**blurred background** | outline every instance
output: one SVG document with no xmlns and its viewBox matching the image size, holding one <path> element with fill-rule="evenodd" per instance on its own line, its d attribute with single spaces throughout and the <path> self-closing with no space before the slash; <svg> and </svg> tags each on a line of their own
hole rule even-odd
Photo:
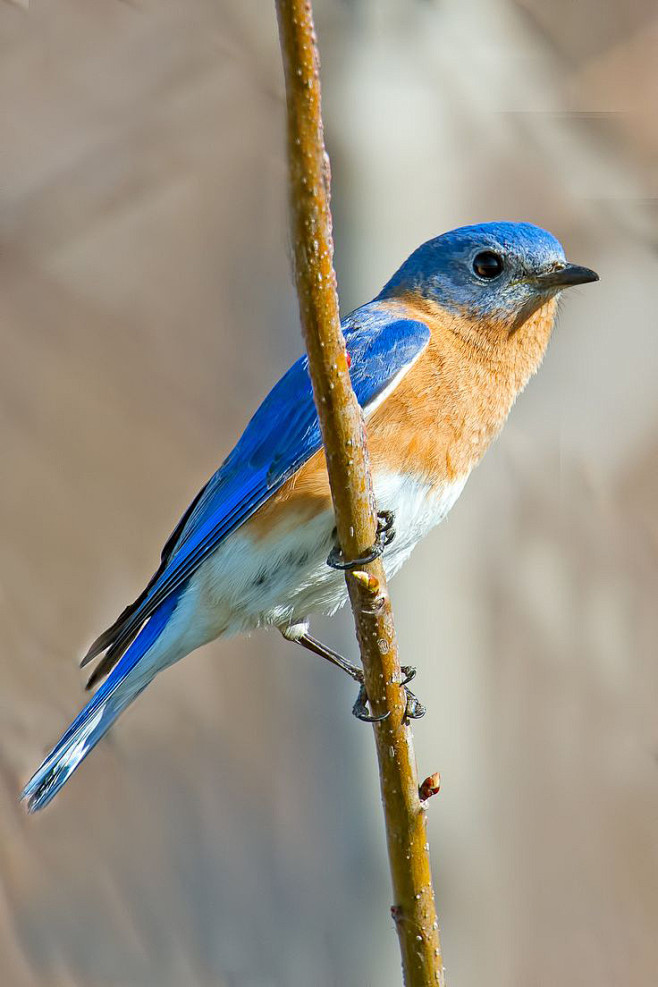
<svg viewBox="0 0 658 987">
<path fill-rule="evenodd" d="M 287 234 L 283 88 L 273 3 L 260 0 L 36 0 L 28 5 L 0 3 L 0 450 L 0 982 L 6 987 L 397 987 L 400 974 L 371 731 L 351 718 L 352 683 L 270 633 L 207 647 L 161 677 L 92 756 L 46 813 L 29 819 L 16 801 L 20 787 L 84 701 L 78 656 L 152 574 L 162 542 L 193 495 L 227 453 L 259 400 L 301 348 Z M 417 243 L 459 224 L 494 219 L 531 220 L 555 232 L 572 260 L 598 269 L 602 283 L 569 292 L 546 361 L 446 524 L 422 546 L 392 587 L 403 658 L 419 667 L 417 690 L 430 714 L 414 727 L 421 777 L 440 769 L 443 791 L 429 806 L 429 822 L 448 980 L 454 987 L 647 986 L 658 968 L 658 670 L 656 660 L 658 573 L 658 239 L 658 16 L 652 0 L 452 0 L 315 0 L 322 55 L 327 136 L 333 164 L 337 265 L 344 313 L 372 296 Z M 314 629 L 346 653 L 355 653 L 349 613 Z M 235 715 L 235 694 L 249 696 L 249 712 Z"/>
</svg>

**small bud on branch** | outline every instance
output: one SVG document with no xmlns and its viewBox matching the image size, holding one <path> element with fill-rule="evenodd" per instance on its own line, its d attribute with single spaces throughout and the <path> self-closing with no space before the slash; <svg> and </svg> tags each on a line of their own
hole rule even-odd
<svg viewBox="0 0 658 987">
<path fill-rule="evenodd" d="M 441 781 L 440 772 L 435 772 L 424 780 L 419 789 L 419 797 L 421 802 L 425 802 L 430 798 L 438 794 L 440 790 Z"/>
</svg>

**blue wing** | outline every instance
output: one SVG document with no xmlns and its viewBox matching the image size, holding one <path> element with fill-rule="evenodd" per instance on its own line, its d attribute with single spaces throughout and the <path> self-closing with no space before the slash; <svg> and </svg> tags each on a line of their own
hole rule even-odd
<svg viewBox="0 0 658 987">
<path fill-rule="evenodd" d="M 185 582 L 224 539 L 241 525 L 299 469 L 322 445 L 306 357 L 301 357 L 275 386 L 256 412 L 234 449 L 190 506 L 164 547 L 160 567 L 142 594 L 94 644 L 83 661 L 83 665 L 106 649 L 110 649 L 91 677 L 90 685 L 109 670 L 146 620 L 167 597 Z M 430 335 L 427 325 L 421 322 L 395 318 L 385 303 L 374 302 L 357 310 L 344 320 L 343 329 L 351 362 L 350 375 L 357 399 L 364 410 L 413 363 L 428 343 Z"/>
</svg>

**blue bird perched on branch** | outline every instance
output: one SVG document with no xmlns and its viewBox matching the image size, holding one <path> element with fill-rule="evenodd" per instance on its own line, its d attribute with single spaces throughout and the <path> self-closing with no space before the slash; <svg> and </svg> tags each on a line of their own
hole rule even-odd
<svg viewBox="0 0 658 987">
<path fill-rule="evenodd" d="M 371 558 L 381 553 L 388 578 L 397 571 L 416 545 L 451 510 L 472 470 L 503 425 L 515 399 L 540 364 L 553 329 L 559 292 L 569 286 L 599 280 L 593 270 L 567 263 L 562 246 L 551 234 L 531 224 L 489 223 L 457 229 L 424 243 L 409 257 L 376 298 L 347 316 L 343 322 L 353 387 L 365 415 L 374 488 L 381 524 Z M 308 620 L 314 614 L 333 614 L 348 598 L 342 570 L 365 560 L 344 561 L 336 547 L 332 503 L 306 357 L 301 357 L 278 382 L 253 417 L 232 452 L 190 505 L 163 548 L 160 566 L 142 593 L 92 645 L 82 664 L 99 659 L 87 685 L 105 680 L 30 780 L 22 794 L 31 812 L 46 806 L 121 713 L 143 691 L 157 673 L 210 640 L 267 626 L 341 667 L 362 685 L 353 712 L 362 719 L 370 720 L 361 671 L 308 634 Z M 408 691 L 407 715 L 416 717 L 425 711 Z"/>
</svg>

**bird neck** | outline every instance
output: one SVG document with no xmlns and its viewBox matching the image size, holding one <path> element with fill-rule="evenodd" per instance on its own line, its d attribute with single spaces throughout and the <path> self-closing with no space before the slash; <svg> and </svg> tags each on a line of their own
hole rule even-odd
<svg viewBox="0 0 658 987">
<path fill-rule="evenodd" d="M 490 376 L 496 387 L 510 393 L 512 401 L 523 389 L 532 375 L 539 369 L 554 326 L 557 306 L 556 298 L 552 297 L 532 310 L 512 318 L 505 316 L 476 322 L 461 314 L 448 311 L 429 299 L 414 296 L 404 298 L 404 307 L 407 314 L 412 307 L 419 318 L 429 326 L 431 333 L 431 346 L 452 371 L 463 373 L 478 371 L 478 378 L 483 371 Z"/>
<path fill-rule="evenodd" d="M 415 317 L 428 325 L 432 334 L 427 349 L 386 402 L 375 414 L 369 427 L 369 440 L 373 461 L 390 455 L 391 439 L 390 424 L 395 422 L 395 444 L 409 471 L 420 473 L 439 485 L 466 478 L 502 427 L 517 396 L 541 362 L 554 322 L 555 302 L 551 301 L 528 317 L 523 325 L 501 335 L 500 325 L 495 338 L 493 326 L 475 328 L 467 320 L 451 315 L 431 302 L 415 297 L 401 300 L 400 313 L 406 318 Z"/>
</svg>

